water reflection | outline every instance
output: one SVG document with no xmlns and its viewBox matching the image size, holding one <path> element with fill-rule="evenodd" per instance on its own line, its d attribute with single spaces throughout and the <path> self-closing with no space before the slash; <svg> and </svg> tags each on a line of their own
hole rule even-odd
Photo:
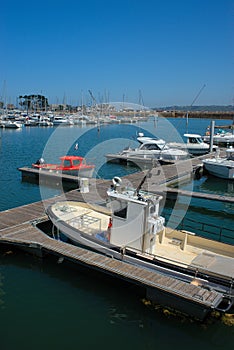
<svg viewBox="0 0 234 350">
<path fill-rule="evenodd" d="M 207 176 L 209 177 L 203 177 L 200 179 L 202 183 L 196 183 L 196 180 L 194 183 L 194 190 L 198 190 L 197 189 L 196 185 L 199 185 L 200 189 L 200 192 L 205 192 L 223 195 L 230 196 L 234 196 L 234 181 L 230 180 L 222 179 L 211 176 Z"/>
</svg>

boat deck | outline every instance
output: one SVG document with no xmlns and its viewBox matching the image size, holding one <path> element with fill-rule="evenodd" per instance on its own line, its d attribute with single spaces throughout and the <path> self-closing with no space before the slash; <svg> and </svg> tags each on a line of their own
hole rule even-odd
<svg viewBox="0 0 234 350">
<path fill-rule="evenodd" d="M 159 260 L 170 261 L 182 267 L 189 267 L 200 272 L 212 275 L 221 276 L 231 283 L 234 278 L 234 266 L 233 262 L 234 252 L 234 246 L 222 244 L 224 250 L 217 249 L 217 243 L 213 242 L 207 247 L 199 245 L 200 237 L 195 236 L 185 231 L 171 230 L 167 228 L 165 230 L 170 232 L 168 237 L 157 237 L 156 246 L 155 244 L 154 254 Z M 189 244 L 189 239 L 197 241 L 197 245 Z M 212 250 L 213 247 L 213 253 L 207 250 Z"/>
</svg>

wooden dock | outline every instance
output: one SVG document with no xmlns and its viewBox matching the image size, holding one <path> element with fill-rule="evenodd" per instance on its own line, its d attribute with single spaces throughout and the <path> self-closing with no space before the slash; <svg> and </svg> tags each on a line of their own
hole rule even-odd
<svg viewBox="0 0 234 350">
<path fill-rule="evenodd" d="M 54 239 L 48 236 L 36 227 L 37 222 L 48 220 L 44 212 L 47 206 L 59 200 L 74 200 L 99 203 L 105 202 L 107 197 L 106 191 L 112 183 L 111 180 L 92 179 L 89 179 L 89 192 L 83 194 L 77 189 L 64 193 L 60 196 L 0 212 L 0 244 L 12 245 L 43 257 L 48 254 L 57 256 L 62 261 L 67 261 L 84 266 L 140 286 L 144 288 L 149 299 L 191 315 L 202 319 L 221 302 L 222 296 L 219 292 L 208 290 L 200 286 L 187 283 L 164 274 L 128 264 L 124 260 L 120 261 L 107 256 L 60 241 Z M 194 171 L 201 166 L 201 158 L 194 159 L 169 165 L 156 167 L 151 170 L 150 176 L 147 177 L 142 189 L 143 190 L 155 193 L 166 190 L 166 185 L 182 181 L 194 175 Z M 134 188 L 138 186 L 144 175 L 149 174 L 147 170 L 139 173 L 135 173 L 122 178 L 123 185 Z M 65 178 L 64 180 L 64 175 L 56 174 L 56 180 L 65 181 L 77 181 L 77 176 L 75 179 Z M 19 168 L 21 172 L 29 176 L 33 175 L 30 168 L 29 174 L 27 168 Z M 41 174 L 35 174 L 40 178 Z"/>
<path fill-rule="evenodd" d="M 178 195 L 183 196 L 197 198 L 208 200 L 219 201 L 229 203 L 234 203 L 234 197 L 220 195 L 214 194 L 205 193 L 197 192 L 190 191 L 177 189 L 171 188 L 166 188 L 165 190 L 161 192 L 162 195 L 166 195 L 167 198 L 174 198 L 178 196 Z M 158 194 L 160 194 L 160 191 L 158 191 Z"/>
<path fill-rule="evenodd" d="M 132 184 L 132 187 L 136 187 L 144 175 L 147 170 L 151 169 L 151 180 L 147 178 L 147 186 L 143 186 L 148 189 L 153 189 L 154 185 L 170 185 L 186 179 L 190 179 L 196 172 L 202 170 L 202 161 L 203 157 L 199 157 L 193 158 L 187 160 L 179 161 L 176 163 L 170 163 L 165 165 L 158 163 L 156 164 L 151 162 L 151 166 L 146 168 L 142 168 L 146 170 L 139 170 L 139 172 L 123 177 L 126 183 Z M 51 182 L 55 180 L 61 183 L 71 183 L 79 185 L 79 178 L 75 176 L 58 173 L 51 172 L 47 171 L 41 171 L 28 167 L 22 167 L 17 169 L 22 173 L 22 179 L 26 180 L 32 178 L 42 182 L 46 179 Z M 100 185 L 100 179 L 96 182 Z"/>
</svg>

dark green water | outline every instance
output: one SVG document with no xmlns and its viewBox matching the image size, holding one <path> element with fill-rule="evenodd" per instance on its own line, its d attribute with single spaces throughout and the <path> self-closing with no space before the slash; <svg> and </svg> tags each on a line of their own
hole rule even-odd
<svg viewBox="0 0 234 350">
<path fill-rule="evenodd" d="M 61 264 L 51 258 L 41 260 L 11 247 L 1 246 L 0 251 L 0 328 L 1 350 L 30 349 L 92 349 L 96 348 L 107 349 L 154 349 L 158 348 L 169 349 L 176 347 L 183 349 L 230 349 L 233 345 L 234 337 L 233 328 L 216 319 L 208 320 L 202 324 L 191 320 L 164 314 L 161 309 L 157 310 L 144 304 L 140 292 L 131 286 L 88 271 Z M 0 151 L 0 210 L 5 210 L 60 194 L 63 189 L 59 185 L 53 187 L 22 181 L 18 167 L 29 165 L 42 155 L 48 161 L 57 162 L 59 156 L 73 152 L 74 144 L 79 141 L 79 154 L 85 155 L 88 159 L 96 164 L 97 176 L 111 178 L 115 175 L 122 176 L 137 169 L 133 167 L 122 167 L 105 163 L 105 153 L 118 151 L 129 145 L 136 145 L 133 138 L 139 129 L 143 128 L 165 139 L 171 138 L 177 128 L 182 135 L 185 130 L 185 121 L 176 119 L 166 122 L 153 120 L 139 125 L 117 125 L 101 127 L 100 133 L 96 128 L 81 129 L 77 127 L 49 128 L 24 128 L 20 130 L 1 130 Z M 229 227 L 233 226 L 233 206 L 217 202 L 193 200 L 183 214 L 195 219 L 208 221 Z M 192 183 L 196 190 L 222 193 L 233 196 L 233 185 L 228 182 L 222 183 L 213 179 L 203 178 Z M 190 130 L 203 134 L 210 121 L 204 120 L 191 120 Z M 171 203 L 166 203 L 164 211 L 168 213 L 173 209 Z M 185 188 L 190 188 L 192 184 L 184 184 Z"/>
</svg>

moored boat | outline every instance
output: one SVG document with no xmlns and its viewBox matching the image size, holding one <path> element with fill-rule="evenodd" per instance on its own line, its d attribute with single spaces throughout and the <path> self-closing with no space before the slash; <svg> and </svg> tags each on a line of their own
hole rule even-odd
<svg viewBox="0 0 234 350">
<path fill-rule="evenodd" d="M 203 160 L 203 164 L 206 171 L 212 175 L 213 175 L 220 178 L 234 180 L 234 148 L 230 147 L 230 148 L 226 149 L 226 157 L 221 157 L 219 156 L 219 152 L 216 153 L 215 157 L 211 158 L 206 158 L 208 159 Z"/>
<path fill-rule="evenodd" d="M 230 133 L 230 131 L 220 130 L 213 135 L 212 139 L 214 144 L 218 146 L 223 147 L 234 146 L 234 127 L 233 129 Z M 204 142 L 209 143 L 210 143 L 211 134 L 210 133 L 210 128 L 208 128 L 205 135 L 203 138 Z"/>
<path fill-rule="evenodd" d="M 201 155 L 206 154 L 210 152 L 210 145 L 204 142 L 202 139 L 201 135 L 197 134 L 184 134 L 185 139 L 186 139 L 185 143 L 181 143 L 173 142 L 168 143 L 169 146 L 172 147 L 184 150 L 187 150 L 190 154 L 195 155 Z M 217 149 L 217 146 L 213 146 L 212 148 L 212 152 L 213 151 Z"/>
<path fill-rule="evenodd" d="M 140 145 L 136 148 L 127 147 L 120 152 L 116 154 L 106 154 L 105 156 L 108 161 L 125 160 L 129 162 L 134 162 L 139 163 L 141 162 L 145 163 L 150 160 L 151 161 L 157 160 L 162 163 L 167 162 L 171 163 L 176 162 L 182 160 L 188 159 L 189 155 L 187 151 L 176 148 L 171 147 L 167 144 L 165 140 L 157 138 L 147 137 L 143 133 L 139 133 L 137 139 Z"/>
<path fill-rule="evenodd" d="M 157 195 L 143 192 L 140 189 L 144 179 L 136 190 L 122 186 L 120 178 L 114 178 L 112 187 L 107 191 L 107 207 L 94 204 L 72 201 L 60 201 L 48 206 L 46 211 L 55 228 L 74 244 L 87 248 L 121 261 L 150 270 L 156 271 L 179 281 L 185 282 L 189 285 L 197 285 L 207 290 L 213 290 L 222 294 L 222 310 L 218 304 L 215 308 L 220 311 L 227 311 L 232 307 L 233 299 L 234 255 L 234 249 L 232 245 L 227 244 L 198 236 L 192 232 L 175 230 L 165 226 L 165 220 L 159 213 L 159 208 L 162 197 Z"/>
<path fill-rule="evenodd" d="M 64 156 L 60 157 L 60 164 L 55 164 L 45 163 L 44 159 L 40 159 L 36 162 L 32 164 L 32 167 L 41 171 L 48 171 L 58 173 L 60 173 L 82 177 L 88 177 L 88 178 L 92 177 L 95 168 L 95 164 L 87 164 L 85 158 L 78 156 L 66 155 L 68 156 Z"/>
<path fill-rule="evenodd" d="M 64 125 L 69 126 L 74 125 L 74 123 L 72 119 L 68 117 L 58 116 L 54 116 L 54 118 L 52 120 L 53 125 L 55 126 Z"/>
<path fill-rule="evenodd" d="M 14 129 L 18 129 L 22 128 L 23 124 L 17 121 L 6 120 L 1 122 L 1 127 L 6 128 Z"/>
</svg>

